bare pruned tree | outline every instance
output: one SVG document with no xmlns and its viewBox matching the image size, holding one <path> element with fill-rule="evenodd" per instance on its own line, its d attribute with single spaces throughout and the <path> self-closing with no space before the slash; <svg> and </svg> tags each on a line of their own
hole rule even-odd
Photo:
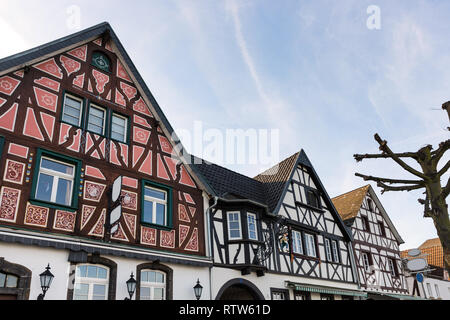
<svg viewBox="0 0 450 320">
<path fill-rule="evenodd" d="M 432 218 L 444 251 L 444 266 L 450 272 L 450 223 L 448 210 L 448 206 L 446 200 L 450 192 L 450 179 L 445 183 L 441 184 L 442 176 L 450 169 L 450 160 L 440 168 L 438 166 L 439 162 L 450 148 L 450 140 L 443 141 L 435 151 L 432 146 L 428 145 L 415 152 L 394 153 L 388 146 L 388 142 L 384 140 L 376 133 L 375 138 L 379 145 L 380 154 L 357 154 L 353 156 L 358 163 L 365 159 L 391 159 L 416 178 L 408 180 L 386 178 L 364 175 L 357 172 L 355 175 L 362 178 L 366 181 L 372 181 L 377 182 L 378 187 L 382 188 L 382 193 L 393 191 L 410 191 L 414 190 L 425 189 L 425 199 L 419 199 L 418 202 L 424 206 L 424 217 L 428 218 Z M 422 170 L 416 170 L 405 162 L 404 159 L 414 159 L 419 165 Z M 441 106 L 447 112 L 450 121 L 450 101 Z M 450 131 L 450 127 L 446 128 Z"/>
</svg>

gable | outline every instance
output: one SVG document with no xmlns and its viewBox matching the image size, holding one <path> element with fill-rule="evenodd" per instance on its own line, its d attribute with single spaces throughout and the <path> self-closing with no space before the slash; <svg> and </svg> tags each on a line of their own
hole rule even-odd
<svg viewBox="0 0 450 320">
<path fill-rule="evenodd" d="M 109 201 L 108 196 L 109 188 L 118 176 L 123 176 L 123 215 L 120 221 L 119 232 L 111 238 L 118 242 L 196 255 L 205 255 L 202 184 L 175 147 L 176 139 L 172 137 L 173 130 L 112 30 L 108 24 L 102 24 L 76 34 L 14 56 L 0 60 L 0 135 L 5 137 L 5 151 L 0 158 L 4 186 L 0 192 L 0 199 L 10 194 L 15 196 L 8 209 L 13 213 L 5 217 L 0 213 L 0 223 L 100 240 L 104 235 L 104 225 Z M 66 212 L 57 208 L 42 207 L 29 202 L 34 191 L 33 177 L 38 170 L 41 149 L 79 161 L 80 172 L 75 178 L 75 191 L 79 205 L 69 208 L 78 212 Z M 171 188 L 173 227 L 170 231 L 141 225 L 140 220 L 143 181 L 154 182 Z M 82 106 L 80 122 L 75 124 L 63 120 L 63 109 L 67 95 L 77 98 Z M 104 111 L 104 134 L 89 129 L 90 108 L 94 105 Z M 127 140 L 121 141 L 112 138 L 113 114 L 120 115 L 126 124 Z M 12 169 L 20 178 L 10 179 L 8 174 Z M 38 214 L 42 219 L 34 222 L 33 217 Z M 69 220 L 71 225 L 64 225 Z"/>
<path fill-rule="evenodd" d="M 318 230 L 345 237 L 351 239 L 351 235 L 336 210 L 327 192 L 314 169 L 305 152 L 302 150 L 299 154 L 288 179 L 285 185 L 285 189 L 280 198 L 280 203 L 274 214 L 278 214 L 307 225 Z M 309 193 L 317 199 L 311 202 Z M 313 203 L 318 200 L 318 209 Z"/>
</svg>

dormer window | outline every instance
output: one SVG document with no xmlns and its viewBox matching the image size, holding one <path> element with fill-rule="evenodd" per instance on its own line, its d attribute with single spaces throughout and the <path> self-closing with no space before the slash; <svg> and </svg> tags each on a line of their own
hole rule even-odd
<svg viewBox="0 0 450 320">
<path fill-rule="evenodd" d="M 102 70 L 107 72 L 111 72 L 111 64 L 110 60 L 104 53 L 96 51 L 96 52 L 93 53 L 92 58 L 92 65 Z"/>
</svg>

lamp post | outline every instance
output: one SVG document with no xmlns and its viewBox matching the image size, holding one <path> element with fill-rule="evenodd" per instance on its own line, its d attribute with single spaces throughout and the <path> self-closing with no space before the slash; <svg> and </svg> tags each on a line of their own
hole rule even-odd
<svg viewBox="0 0 450 320">
<path fill-rule="evenodd" d="M 127 286 L 127 289 L 130 297 L 129 299 L 127 298 L 126 300 L 132 300 L 132 298 L 135 292 L 136 288 L 136 283 L 137 283 L 134 277 L 133 273 L 131 273 L 130 279 L 126 282 Z"/>
<path fill-rule="evenodd" d="M 50 271 L 50 266 L 49 263 L 44 272 L 40 274 L 40 280 L 42 291 L 43 293 L 38 296 L 37 300 L 44 300 L 45 295 L 47 291 L 50 287 L 54 276 Z"/>
<path fill-rule="evenodd" d="M 201 300 L 200 299 L 202 292 L 203 288 L 200 284 L 199 278 L 197 282 L 197 283 L 194 287 L 194 292 L 197 300 Z"/>
</svg>

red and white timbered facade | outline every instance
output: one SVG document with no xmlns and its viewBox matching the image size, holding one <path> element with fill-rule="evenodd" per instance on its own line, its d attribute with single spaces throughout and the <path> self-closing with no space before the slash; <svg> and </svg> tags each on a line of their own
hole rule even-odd
<svg viewBox="0 0 450 320">
<path fill-rule="evenodd" d="M 189 167 L 177 153 L 170 126 L 108 24 L 102 24 L 82 32 L 19 55 L 0 61 L 0 140 L 2 147 L 0 162 L 0 227 L 1 241 L 27 243 L 24 237 L 33 237 L 33 243 L 43 246 L 43 237 L 48 247 L 98 254 L 136 258 L 154 262 L 206 266 L 208 262 L 205 239 L 204 202 L 201 187 Z M 122 177 L 122 212 L 116 232 L 109 235 L 106 228 L 111 210 L 111 186 L 117 177 Z"/>
</svg>

